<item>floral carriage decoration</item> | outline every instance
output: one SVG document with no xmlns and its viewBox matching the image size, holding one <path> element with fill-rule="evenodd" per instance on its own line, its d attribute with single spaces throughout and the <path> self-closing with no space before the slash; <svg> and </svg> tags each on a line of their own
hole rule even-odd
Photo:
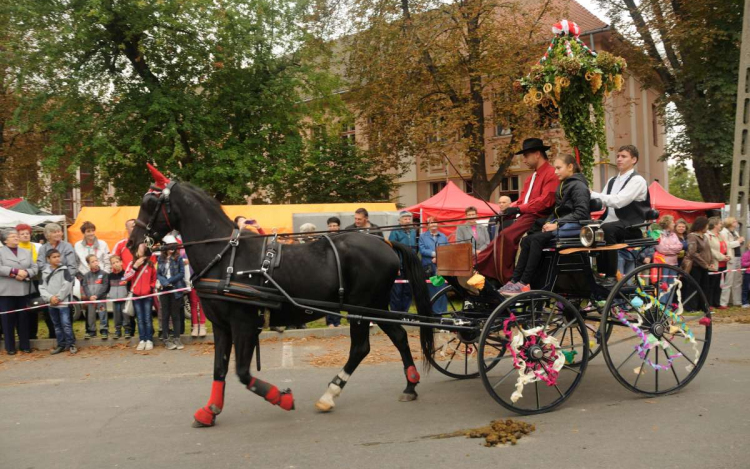
<svg viewBox="0 0 750 469">
<path fill-rule="evenodd" d="M 624 80 L 622 75 L 626 67 L 626 60 L 603 51 L 598 53 L 590 49 L 579 39 L 580 27 L 575 23 L 563 20 L 553 25 L 552 30 L 555 35 L 543 56 L 527 75 L 517 82 L 518 89 L 524 92 L 523 101 L 530 106 L 540 106 L 545 113 L 556 114 L 569 142 L 574 148 L 578 159 L 587 178 L 591 179 L 594 160 L 594 149 L 597 144 L 606 153 L 606 139 L 603 100 L 612 92 L 620 91 Z"/>
</svg>

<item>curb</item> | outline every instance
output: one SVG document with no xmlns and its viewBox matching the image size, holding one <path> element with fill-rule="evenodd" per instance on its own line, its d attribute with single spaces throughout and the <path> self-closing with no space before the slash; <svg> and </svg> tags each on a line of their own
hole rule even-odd
<svg viewBox="0 0 750 469">
<path fill-rule="evenodd" d="M 323 338 L 341 336 L 350 336 L 350 329 L 347 325 L 334 328 L 294 329 L 280 333 L 273 331 L 263 331 L 260 336 L 261 340 L 271 339 L 298 338 L 316 337 Z M 129 339 L 115 339 L 111 336 L 107 341 L 100 338 L 86 339 L 76 337 L 76 345 L 78 349 L 94 346 L 111 347 L 123 344 L 130 346 L 136 346 L 140 340 L 136 337 Z M 192 344 L 214 344 L 214 339 L 213 334 L 208 334 L 204 337 L 193 337 L 189 335 L 182 335 L 181 340 L 185 345 Z M 31 348 L 38 350 L 52 350 L 57 344 L 56 339 L 37 339 L 31 341 Z M 154 341 L 157 345 L 161 343 L 161 339 L 155 337 Z M 0 345 L 0 350 L 5 350 L 4 343 Z"/>
</svg>

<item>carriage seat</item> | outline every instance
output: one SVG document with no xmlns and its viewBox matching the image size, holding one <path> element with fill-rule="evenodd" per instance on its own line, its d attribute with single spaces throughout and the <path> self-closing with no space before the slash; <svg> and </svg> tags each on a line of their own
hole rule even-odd
<svg viewBox="0 0 750 469">
<path fill-rule="evenodd" d="M 554 247 L 560 249 L 564 248 L 581 247 L 580 237 L 577 233 L 575 236 L 560 238 L 554 241 Z M 590 213 L 600 212 L 603 208 L 601 199 L 590 199 L 589 206 Z M 578 223 L 585 225 L 595 223 L 599 223 L 599 220 L 595 220 L 584 220 Z"/>
<path fill-rule="evenodd" d="M 641 236 L 625 239 L 623 243 L 627 244 L 630 248 L 640 248 L 657 245 L 659 241 L 648 235 L 646 228 L 657 221 L 659 216 L 659 210 L 652 209 L 647 211 L 645 216 L 646 220 L 644 223 L 637 224 L 632 226 L 633 232 L 637 229 L 641 232 Z"/>
</svg>

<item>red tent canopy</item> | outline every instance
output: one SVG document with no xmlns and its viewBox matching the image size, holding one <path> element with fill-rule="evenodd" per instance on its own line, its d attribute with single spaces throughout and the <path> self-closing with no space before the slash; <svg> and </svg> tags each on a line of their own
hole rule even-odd
<svg viewBox="0 0 750 469">
<path fill-rule="evenodd" d="M 651 202 L 652 207 L 660 212 L 660 217 L 667 214 L 672 215 L 677 219 L 682 218 L 691 223 L 699 216 L 705 215 L 706 210 L 720 210 L 724 208 L 724 203 L 707 203 L 690 201 L 681 199 L 669 193 L 658 182 L 653 182 L 649 187 Z"/>
<path fill-rule="evenodd" d="M 476 207 L 479 216 L 491 216 L 496 214 L 492 209 L 499 213 L 499 207 L 495 204 L 490 204 L 492 208 L 491 210 L 485 202 L 480 199 L 472 197 L 463 191 L 450 180 L 446 185 L 439 193 L 428 199 L 420 203 L 404 209 L 414 214 L 420 216 L 423 223 L 430 217 L 435 216 L 438 221 L 464 218 L 465 214 L 465 209 L 470 206 Z M 455 226 L 447 226 L 441 225 L 440 231 L 449 236 L 455 231 Z"/>
<path fill-rule="evenodd" d="M 23 198 L 16 198 L 14 199 L 10 199 L 0 200 L 0 207 L 7 209 L 9 209 L 14 206 L 23 201 Z"/>
</svg>

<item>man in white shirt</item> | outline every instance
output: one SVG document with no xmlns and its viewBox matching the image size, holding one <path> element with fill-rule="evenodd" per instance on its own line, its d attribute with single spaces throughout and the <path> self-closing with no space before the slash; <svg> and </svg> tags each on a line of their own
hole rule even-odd
<svg viewBox="0 0 750 469">
<path fill-rule="evenodd" d="M 632 145 L 625 145 L 619 148 L 616 159 L 616 164 L 619 172 L 618 176 L 609 179 L 601 193 L 591 192 L 591 198 L 596 198 L 601 200 L 606 209 L 602 218 L 605 241 L 608 245 L 622 243 L 630 232 L 631 237 L 641 237 L 640 231 L 636 232 L 630 228 L 634 225 L 643 223 L 651 207 L 647 181 L 634 170 L 639 158 L 639 153 L 636 147 Z M 610 285 L 616 284 L 617 264 L 617 250 L 601 252 L 598 262 L 598 271 L 605 274 L 604 285 Z"/>
</svg>

